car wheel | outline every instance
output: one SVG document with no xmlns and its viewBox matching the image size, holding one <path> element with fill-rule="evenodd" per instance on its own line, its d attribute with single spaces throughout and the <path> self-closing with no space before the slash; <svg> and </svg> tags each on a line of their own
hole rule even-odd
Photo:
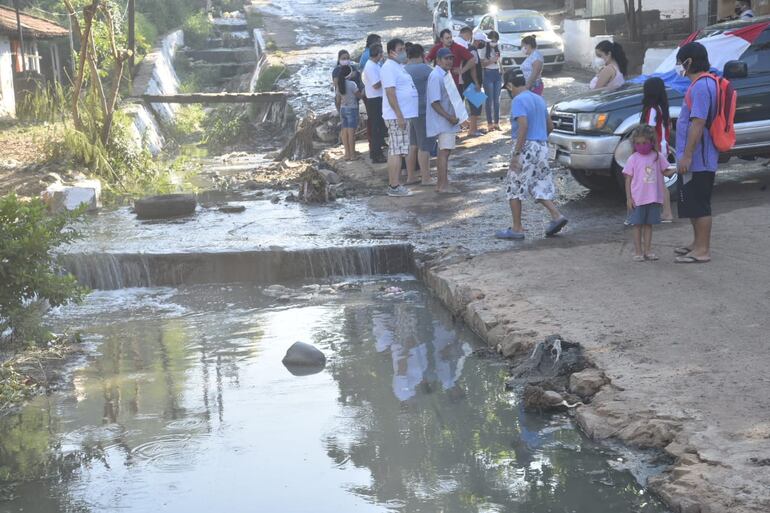
<svg viewBox="0 0 770 513">
<path fill-rule="evenodd" d="M 613 176 L 610 174 L 600 174 L 595 172 L 583 170 L 570 170 L 573 177 L 579 184 L 588 189 L 595 192 L 614 192 L 616 189 L 616 183 Z"/>
</svg>

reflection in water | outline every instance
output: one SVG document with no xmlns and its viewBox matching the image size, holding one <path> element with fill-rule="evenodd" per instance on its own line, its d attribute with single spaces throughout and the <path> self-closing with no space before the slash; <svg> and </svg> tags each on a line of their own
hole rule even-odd
<svg viewBox="0 0 770 513">
<path fill-rule="evenodd" d="M 225 503 L 231 511 L 330 512 L 405 512 L 570 511 L 590 513 L 661 510 L 627 475 L 610 468 L 607 455 L 581 438 L 566 419 L 545 420 L 521 413 L 503 387 L 506 366 L 471 356 L 474 339 L 465 329 L 453 325 L 449 316 L 413 283 L 399 284 L 417 290 L 410 301 L 376 299 L 376 283 L 321 304 L 273 305 L 251 287 L 196 287 L 171 293 L 167 290 L 130 291 L 132 301 L 126 302 L 119 292 L 94 296 L 84 308 L 59 311 L 54 323 L 82 328 L 88 339 L 98 341 L 98 354 L 73 376 L 73 391 L 36 399 L 16 415 L 0 418 L 0 511 L 219 511 Z M 312 342 L 330 358 L 326 371 L 297 379 L 280 364 L 287 348 L 298 340 Z"/>
</svg>

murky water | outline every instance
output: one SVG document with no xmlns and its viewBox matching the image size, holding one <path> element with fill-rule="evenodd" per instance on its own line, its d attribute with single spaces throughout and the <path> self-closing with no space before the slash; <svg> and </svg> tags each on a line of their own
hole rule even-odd
<svg viewBox="0 0 770 513">
<path fill-rule="evenodd" d="M 0 512 L 161 511 L 378 512 L 662 512 L 626 471 L 616 469 L 619 456 L 580 437 L 567 416 L 543 417 L 522 414 L 513 394 L 503 390 L 506 368 L 499 360 L 474 354 L 478 341 L 466 330 L 453 324 L 448 314 L 413 281 L 359 282 L 360 289 L 323 295 L 310 286 L 290 303 L 280 303 L 250 286 L 212 286 L 175 289 L 133 289 L 92 295 L 83 307 L 57 311 L 51 320 L 53 325 L 79 327 L 95 351 L 82 369 L 74 373 L 73 390 L 37 398 L 16 415 L 0 418 Z M 327 369 L 313 376 L 295 377 L 280 364 L 287 347 L 297 340 L 313 343 L 328 355 Z M 381 286 L 401 286 L 407 293 L 384 298 Z"/>
</svg>

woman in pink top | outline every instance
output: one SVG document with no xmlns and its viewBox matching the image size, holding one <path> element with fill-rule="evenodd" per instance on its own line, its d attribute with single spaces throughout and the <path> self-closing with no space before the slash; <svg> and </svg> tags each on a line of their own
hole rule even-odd
<svg viewBox="0 0 770 513">
<path fill-rule="evenodd" d="M 628 160 L 624 169 L 629 224 L 634 227 L 634 240 L 635 252 L 633 260 L 638 262 L 659 260 L 657 256 L 651 251 L 652 233 L 652 225 L 661 223 L 661 209 L 663 201 L 663 190 L 662 186 L 664 173 L 669 176 L 675 173 L 673 169 L 669 170 L 668 160 L 656 150 L 657 144 L 657 138 L 653 128 L 642 124 L 633 131 L 632 136 L 635 152 Z"/>
<path fill-rule="evenodd" d="M 595 49 L 596 61 L 601 63 L 601 69 L 590 83 L 590 89 L 612 91 L 621 87 L 625 82 L 625 77 L 628 72 L 628 60 L 621 45 L 617 43 L 606 40 L 600 42 Z"/>
</svg>

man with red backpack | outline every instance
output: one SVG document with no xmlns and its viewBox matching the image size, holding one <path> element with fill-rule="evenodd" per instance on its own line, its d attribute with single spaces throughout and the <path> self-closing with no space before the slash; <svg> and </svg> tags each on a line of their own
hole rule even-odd
<svg viewBox="0 0 770 513">
<path fill-rule="evenodd" d="M 735 94 L 728 82 L 710 73 L 710 65 L 706 48 L 701 43 L 691 42 L 681 47 L 677 55 L 677 69 L 680 75 L 687 77 L 692 83 L 685 97 L 677 123 L 676 144 L 679 177 L 678 186 L 678 214 L 680 218 L 690 218 L 694 234 L 692 243 L 675 249 L 677 263 L 705 263 L 711 260 L 710 245 L 712 222 L 711 198 L 720 151 L 727 151 L 734 142 L 734 129 L 732 125 L 735 106 Z"/>
</svg>

